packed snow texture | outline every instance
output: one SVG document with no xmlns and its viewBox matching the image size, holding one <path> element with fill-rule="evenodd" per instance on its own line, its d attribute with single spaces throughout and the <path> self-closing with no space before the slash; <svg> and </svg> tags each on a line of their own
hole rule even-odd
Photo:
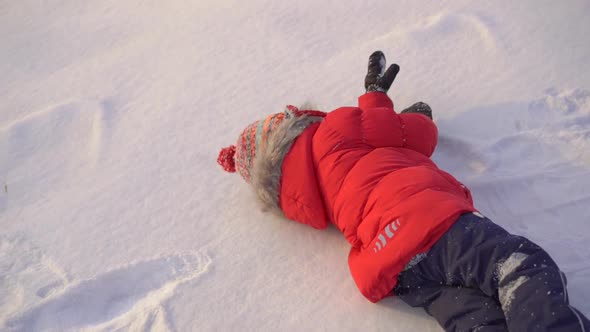
<svg viewBox="0 0 590 332">
<path fill-rule="evenodd" d="M 499 300 L 503 311 L 506 313 L 513 313 L 511 310 L 512 302 L 515 297 L 515 291 L 523 284 L 530 280 L 527 276 L 521 276 L 504 286 L 499 288 L 498 293 Z"/>
<path fill-rule="evenodd" d="M 498 289 L 498 295 L 499 301 L 504 312 L 510 312 L 511 304 L 514 299 L 516 289 L 529 280 L 528 276 L 521 276 L 516 279 L 503 286 Z M 496 273 L 495 273 L 499 284 L 502 284 L 506 277 L 520 267 L 524 260 L 528 259 L 528 255 L 519 252 L 515 252 L 504 261 L 498 264 Z"/>
<path fill-rule="evenodd" d="M 515 271 L 516 269 L 520 267 L 524 260 L 528 258 L 528 255 L 520 252 L 515 252 L 509 256 L 506 260 L 502 262 L 497 265 L 497 270 L 495 274 L 497 279 L 499 283 L 502 283 L 508 275 Z"/>
<path fill-rule="evenodd" d="M 433 160 L 471 188 L 480 212 L 512 232 L 523 235 L 547 249 L 568 278 L 571 303 L 590 316 L 590 251 L 587 244 L 590 236 L 590 42 L 590 3 L 586 1 L 514 1 L 510 2 L 452 1 L 206 1 L 22 1 L 0 4 L 0 218 L 0 331 L 195 331 L 222 330 L 441 331 L 434 319 L 392 297 L 372 305 L 357 290 L 346 266 L 349 244 L 335 228 L 319 231 L 257 211 L 250 189 L 237 175 L 223 172 L 215 160 L 220 149 L 234 143 L 245 125 L 287 105 L 310 101 L 326 112 L 343 105 L 354 105 L 362 90 L 368 56 L 378 48 L 402 68 L 389 93 L 399 111 L 419 100 L 431 104 L 441 139 Z"/>
</svg>

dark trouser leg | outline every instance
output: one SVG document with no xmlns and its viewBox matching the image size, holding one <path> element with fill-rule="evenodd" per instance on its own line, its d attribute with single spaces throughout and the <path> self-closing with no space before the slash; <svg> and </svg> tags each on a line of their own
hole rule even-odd
<svg viewBox="0 0 590 332">
<path fill-rule="evenodd" d="M 512 235 L 486 218 L 480 218 L 472 214 L 465 214 L 455 224 L 431 249 L 426 258 L 402 275 L 410 272 L 424 279 L 449 286 L 461 286 L 467 288 L 479 289 L 482 293 L 499 302 L 504 313 L 509 331 L 584 331 L 584 327 L 589 331 L 589 321 L 569 305 L 564 277 L 555 263 L 544 250 L 525 238 Z"/>
<path fill-rule="evenodd" d="M 477 289 L 442 285 L 424 280 L 410 270 L 405 272 L 400 276 L 396 294 L 401 300 L 414 307 L 422 307 L 429 315 L 433 316 L 446 331 L 465 331 L 498 332 L 508 331 L 503 312 L 498 302 Z M 406 288 L 405 285 L 413 285 Z"/>
</svg>

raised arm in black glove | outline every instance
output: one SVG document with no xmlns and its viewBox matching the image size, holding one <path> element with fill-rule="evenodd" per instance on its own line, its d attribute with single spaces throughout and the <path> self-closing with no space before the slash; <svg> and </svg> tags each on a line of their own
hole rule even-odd
<svg viewBox="0 0 590 332">
<path fill-rule="evenodd" d="M 366 92 L 375 92 L 375 91 L 387 93 L 400 69 L 400 67 L 396 64 L 392 64 L 385 72 L 386 61 L 383 52 L 379 51 L 376 51 L 369 56 L 368 71 L 365 80 L 365 86 Z"/>
<path fill-rule="evenodd" d="M 365 80 L 365 86 L 366 92 L 375 92 L 375 91 L 387 93 L 398 73 L 400 69 L 399 65 L 393 63 L 385 72 L 386 60 L 382 51 L 375 51 L 369 56 L 368 71 Z M 422 102 L 418 102 L 400 112 L 402 113 L 417 113 L 425 115 L 431 119 L 432 119 L 432 111 L 428 104 Z"/>
</svg>

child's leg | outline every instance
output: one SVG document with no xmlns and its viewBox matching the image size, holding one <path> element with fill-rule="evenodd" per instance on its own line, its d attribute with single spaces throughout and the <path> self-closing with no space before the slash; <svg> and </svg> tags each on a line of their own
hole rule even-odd
<svg viewBox="0 0 590 332">
<path fill-rule="evenodd" d="M 560 330 L 565 331 L 590 331 L 590 321 L 569 305 L 564 277 L 556 264 L 544 250 L 525 238 L 512 235 L 486 218 L 481 218 L 473 214 L 465 214 L 455 224 L 431 249 L 426 258 L 409 270 L 427 279 L 451 286 L 460 286 L 479 289 L 483 293 L 496 299 L 500 304 L 506 318 L 508 328 L 512 331 Z"/>
<path fill-rule="evenodd" d="M 424 280 L 411 269 L 401 274 L 395 292 L 397 296 L 412 307 L 422 307 L 429 315 L 433 316 L 446 331 L 478 331 L 483 332 L 508 331 L 503 311 L 496 300 L 482 293 L 479 289 L 448 286 Z"/>
</svg>

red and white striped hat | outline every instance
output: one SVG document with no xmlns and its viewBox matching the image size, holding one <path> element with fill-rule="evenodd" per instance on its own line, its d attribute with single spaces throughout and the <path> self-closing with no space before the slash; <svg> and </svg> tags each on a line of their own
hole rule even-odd
<svg viewBox="0 0 590 332">
<path fill-rule="evenodd" d="M 285 112 L 272 114 L 264 119 L 256 121 L 246 127 L 239 137 L 236 145 L 233 145 L 226 148 L 222 149 L 217 160 L 225 171 L 233 173 L 237 171 L 249 184 L 251 180 L 252 169 L 256 152 L 264 149 L 267 141 L 272 132 L 286 119 L 293 118 L 298 118 L 304 116 L 325 117 L 326 113 L 320 111 L 308 110 L 299 110 L 296 106 L 288 105 Z"/>
</svg>

